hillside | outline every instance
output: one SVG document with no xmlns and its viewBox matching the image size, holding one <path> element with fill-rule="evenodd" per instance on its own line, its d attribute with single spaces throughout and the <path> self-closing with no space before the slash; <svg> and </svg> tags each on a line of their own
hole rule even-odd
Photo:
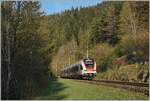
<svg viewBox="0 0 150 101">
<path fill-rule="evenodd" d="M 87 46 L 89 53 L 89 57 L 94 58 L 97 63 L 97 72 L 101 74 L 102 73 L 112 71 L 115 73 L 123 66 L 128 65 L 134 65 L 133 68 L 138 66 L 136 74 L 140 75 L 140 70 L 141 71 L 145 72 L 141 75 L 148 75 L 148 47 L 149 43 L 148 34 L 148 2 L 114 2 L 108 1 L 110 2 L 104 2 L 95 6 L 87 8 L 75 8 L 77 9 L 72 8 L 72 10 L 67 10 L 63 13 L 50 16 L 47 17 L 50 32 L 50 36 L 53 36 L 51 45 L 55 51 L 54 52 L 54 57 L 52 58 L 52 62 L 49 68 L 52 68 L 53 72 L 58 74 L 61 69 L 66 67 L 70 64 L 72 64 L 81 59 L 86 57 Z M 123 73 L 123 77 L 124 76 L 128 77 L 127 81 L 130 78 L 128 74 Z M 111 72 L 106 75 L 106 79 L 109 74 L 113 78 L 115 78 Z M 130 70 L 126 69 L 126 71 L 130 72 Z M 120 75 L 118 74 L 118 77 L 122 76 Z M 121 78 L 116 78 L 117 79 L 123 79 Z M 145 78 L 143 76 L 142 80 Z M 136 79 L 138 79 L 138 75 Z M 143 67 L 146 66 L 146 68 Z"/>
<path fill-rule="evenodd" d="M 88 7 L 73 8 L 57 14 L 49 15 L 45 15 L 41 9 L 41 5 L 39 1 L 2 1 L 1 4 L 1 73 L 1 89 L 2 87 L 1 95 L 1 99 L 33 99 L 34 97 L 39 95 L 41 91 L 45 90 L 48 86 L 48 82 L 56 78 L 59 74 L 61 69 L 65 68 L 71 64 L 75 63 L 81 59 L 86 58 L 88 49 L 89 57 L 94 59 L 97 64 L 97 79 L 108 79 L 129 81 L 140 82 L 148 82 L 148 78 L 149 74 L 148 70 L 149 64 L 149 18 L 149 1 L 115 1 L 105 1 L 101 3 L 94 6 Z"/>
</svg>

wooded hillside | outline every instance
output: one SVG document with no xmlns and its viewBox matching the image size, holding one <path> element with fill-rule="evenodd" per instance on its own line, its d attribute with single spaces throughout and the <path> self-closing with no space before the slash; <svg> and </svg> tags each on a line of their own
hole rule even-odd
<svg viewBox="0 0 150 101">
<path fill-rule="evenodd" d="M 123 65 L 136 64 L 139 68 L 140 72 L 144 63 L 147 64 L 148 62 L 148 54 L 149 56 L 148 49 L 149 42 L 148 33 L 148 18 L 149 20 L 148 9 L 149 7 L 148 2 L 120 2 L 122 1 L 115 2 L 107 1 L 92 7 L 86 8 L 78 8 L 66 11 L 61 14 L 54 15 L 47 17 L 49 22 L 50 30 L 50 35 L 53 36 L 53 43 L 51 43 L 54 47 L 54 56 L 52 59 L 52 64 L 48 67 L 52 68 L 53 72 L 58 74 L 61 69 L 66 67 L 80 60 L 81 59 L 86 57 L 87 45 L 89 52 L 89 57 L 95 59 L 97 63 L 97 72 L 104 72 L 110 70 L 116 72 L 116 70 L 113 70 Z M 116 80 L 120 78 L 115 77 Z M 112 73 L 111 77 L 114 75 Z M 148 68 L 148 64 L 146 67 Z M 117 76 L 120 77 L 120 75 Z"/>
<path fill-rule="evenodd" d="M 1 64 L 2 68 L 1 77 L 2 99 L 31 99 L 38 95 L 39 92 L 43 90 L 48 84 L 48 80 L 49 80 L 59 75 L 60 70 L 86 57 L 87 47 L 89 52 L 89 57 L 93 58 L 97 63 L 97 70 L 99 78 L 107 79 L 128 80 L 133 79 L 126 70 L 132 71 L 130 69 L 135 67 L 137 71 L 133 75 L 137 74 L 139 81 L 145 80 L 143 75 L 149 75 L 148 71 L 149 51 L 149 34 L 148 30 L 149 26 L 149 1 L 134 1 L 130 2 L 120 1 L 115 2 L 113 1 L 106 1 L 91 7 L 87 7 L 73 8 L 71 10 L 67 10 L 59 14 L 49 15 L 45 15 L 40 9 L 40 2 L 36 1 L 2 1 L 1 4 L 1 50 L 2 60 Z"/>
</svg>

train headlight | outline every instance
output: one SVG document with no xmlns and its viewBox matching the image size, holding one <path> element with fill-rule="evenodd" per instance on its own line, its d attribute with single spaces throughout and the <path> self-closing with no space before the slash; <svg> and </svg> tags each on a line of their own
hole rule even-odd
<svg viewBox="0 0 150 101">
<path fill-rule="evenodd" d="M 83 70 L 86 71 L 88 70 Z"/>
</svg>

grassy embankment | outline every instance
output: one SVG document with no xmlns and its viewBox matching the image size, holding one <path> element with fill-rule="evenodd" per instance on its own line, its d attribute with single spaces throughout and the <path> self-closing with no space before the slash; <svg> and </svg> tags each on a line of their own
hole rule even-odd
<svg viewBox="0 0 150 101">
<path fill-rule="evenodd" d="M 118 70 L 117 68 L 115 69 L 109 69 L 109 70 L 105 72 L 101 72 L 97 74 L 96 79 L 101 79 L 116 80 L 120 80 L 134 82 L 143 82 L 145 78 L 146 74 L 147 76 L 148 70 L 148 64 L 143 65 L 141 70 L 141 66 L 138 64 L 133 64 L 129 65 L 121 66 Z M 142 72 L 145 73 L 140 76 L 141 75 L 139 75 L 141 71 L 142 74 Z"/>
<path fill-rule="evenodd" d="M 79 100 L 77 99 L 84 100 L 96 100 L 94 99 L 103 100 L 136 100 L 143 100 L 148 99 L 148 97 L 139 93 L 124 90 L 110 87 L 98 85 L 94 85 L 90 84 L 76 82 L 71 80 L 67 80 L 61 79 L 57 81 L 54 81 L 50 82 L 49 86 L 47 90 L 41 93 L 41 96 L 34 98 L 36 99 L 40 99 L 44 100 L 44 99 L 48 100 L 52 99 L 53 100 L 59 100 L 57 99 L 65 100 L 69 99 L 70 100 Z"/>
</svg>

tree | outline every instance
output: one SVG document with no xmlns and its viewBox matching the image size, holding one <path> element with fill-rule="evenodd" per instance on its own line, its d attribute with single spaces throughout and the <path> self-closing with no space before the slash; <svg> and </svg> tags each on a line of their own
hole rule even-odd
<svg viewBox="0 0 150 101">
<path fill-rule="evenodd" d="M 121 23 L 120 24 L 120 29 L 121 33 L 126 34 L 131 34 L 135 35 L 140 32 L 147 31 L 148 31 L 148 5 L 147 1 L 143 1 L 145 2 L 124 2 L 121 13 L 120 18 Z"/>
<path fill-rule="evenodd" d="M 120 25 L 121 33 L 127 34 L 128 33 L 135 35 L 136 35 L 137 31 L 138 26 L 137 28 L 138 22 L 136 18 L 135 13 L 132 8 L 130 2 L 125 2 L 123 5 L 121 13 L 120 17 L 121 15 L 121 24 Z"/>
<path fill-rule="evenodd" d="M 101 16 L 97 18 L 97 16 L 93 22 L 93 27 L 92 25 L 91 32 L 92 36 L 91 40 L 96 42 L 97 43 L 102 42 L 102 43 L 106 42 L 113 45 L 117 43 L 119 39 L 118 32 L 118 22 L 117 20 L 120 13 L 120 11 L 119 11 L 121 7 L 120 8 L 121 3 L 116 4 L 112 2 L 108 2 L 101 11 Z"/>
<path fill-rule="evenodd" d="M 18 31 L 16 31 L 19 21 L 19 14 L 21 6 L 21 2 L 14 2 L 4 1 L 6 2 L 2 2 L 1 6 L 2 10 L 2 51 L 1 49 L 2 57 L 2 72 L 3 70 L 2 77 L 2 98 L 5 99 L 16 99 L 18 96 L 16 84 L 17 82 L 15 72 L 15 65 L 14 61 L 15 55 L 16 33 Z"/>
<path fill-rule="evenodd" d="M 43 85 L 45 81 L 43 81 L 45 77 L 48 65 L 48 63 L 44 62 L 49 60 L 45 58 L 45 61 L 41 61 L 44 56 L 43 57 L 39 56 L 42 54 L 39 50 L 44 47 L 47 47 L 42 44 L 46 44 L 48 41 L 44 39 L 43 33 L 40 33 L 40 27 L 42 15 L 39 11 L 40 7 L 40 5 L 38 1 L 33 2 L 31 1 L 3 1 L 1 7 L 2 5 L 2 58 L 2 99 L 30 99 L 32 98 L 35 91 L 34 82 L 40 81 L 39 86 Z M 41 78 L 39 81 L 39 74 Z M 46 33 L 48 36 L 47 32 Z"/>
</svg>

